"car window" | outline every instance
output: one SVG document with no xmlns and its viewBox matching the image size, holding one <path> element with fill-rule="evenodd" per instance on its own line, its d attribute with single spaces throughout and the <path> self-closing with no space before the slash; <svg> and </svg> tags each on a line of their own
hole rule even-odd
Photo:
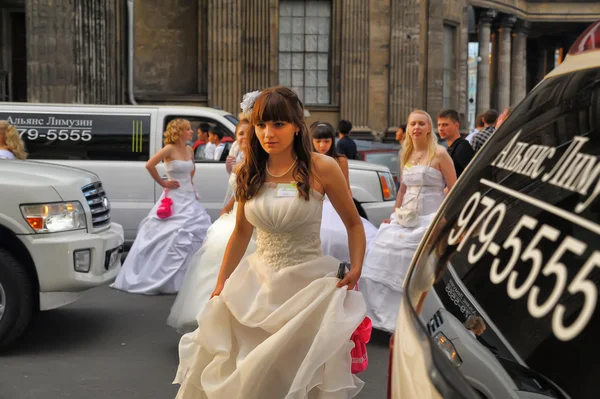
<svg viewBox="0 0 600 399">
<path fill-rule="evenodd" d="M 397 150 L 392 152 L 387 152 L 365 153 L 365 161 L 368 162 L 388 167 L 392 174 L 396 175 L 398 168 L 398 154 Z"/>
<path fill-rule="evenodd" d="M 550 397 L 562 397 L 556 385 L 573 398 L 595 396 L 599 372 L 596 343 L 600 327 L 600 315 L 596 308 L 600 281 L 600 69 L 589 69 L 549 79 L 538 86 L 516 109 L 491 138 L 456 185 L 451 196 L 437 215 L 437 223 L 428 237 L 406 286 L 414 307 L 421 300 L 433 281 L 435 291 L 448 311 L 462 323 L 471 315 L 482 316 L 488 327 L 481 336 L 520 390 L 531 391 Z"/>
<path fill-rule="evenodd" d="M 165 118 L 163 130 L 165 130 L 168 123 L 172 120 L 178 118 L 183 118 L 189 121 L 192 129 L 194 132 L 191 142 L 187 143 L 194 149 L 195 162 L 206 163 L 224 163 L 224 161 L 217 161 L 205 158 L 204 151 L 207 143 L 200 141 L 197 133 L 199 125 L 204 122 L 209 124 L 212 128 L 214 125 L 219 126 L 224 135 L 223 139 L 221 141 L 225 146 L 225 150 L 228 154 L 235 139 L 235 133 L 223 124 L 211 118 L 193 116 L 177 115 L 171 115 Z M 232 117 L 232 119 L 237 120 L 236 118 Z"/>
<path fill-rule="evenodd" d="M 0 111 L 0 120 L 6 120 L 17 128 L 25 144 L 29 159 L 62 160 L 108 160 L 131 161 L 148 161 L 150 151 L 150 115 L 97 114 L 71 114 Z"/>
</svg>

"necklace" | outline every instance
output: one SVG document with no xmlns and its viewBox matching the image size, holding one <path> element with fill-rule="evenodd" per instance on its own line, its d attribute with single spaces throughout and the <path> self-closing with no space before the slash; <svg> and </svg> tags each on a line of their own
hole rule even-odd
<svg viewBox="0 0 600 399">
<path fill-rule="evenodd" d="M 421 153 L 417 158 L 416 154 L 413 154 L 412 162 L 410 162 L 414 165 L 419 165 L 420 162 L 423 157 L 427 152 L 428 151 Z"/>
<path fill-rule="evenodd" d="M 284 173 L 277 175 L 271 173 L 268 167 L 268 165 L 266 165 L 266 170 L 267 172 L 271 177 L 278 178 L 285 176 L 289 171 L 293 168 L 297 161 L 297 157 L 296 157 L 291 165 Z"/>
</svg>

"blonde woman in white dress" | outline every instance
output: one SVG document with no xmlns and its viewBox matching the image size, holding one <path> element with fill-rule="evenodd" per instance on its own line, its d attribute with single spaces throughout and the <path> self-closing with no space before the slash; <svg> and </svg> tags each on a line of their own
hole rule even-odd
<svg viewBox="0 0 600 399">
<path fill-rule="evenodd" d="M 359 290 L 363 293 L 367 306 L 367 315 L 371 319 L 374 328 L 389 332 L 394 332 L 402 294 L 404 279 L 417 248 L 424 234 L 435 215 L 445 196 L 444 188 L 451 189 L 456 181 L 456 174 L 452 160 L 444 147 L 438 145 L 435 137 L 431 118 L 426 112 L 418 110 L 410 114 L 401 156 L 402 174 L 401 182 L 395 206 L 396 210 L 406 207 L 414 207 L 418 215 L 412 227 L 403 226 L 396 213 L 392 215 L 390 223 L 382 223 L 373 242 L 366 255 Z"/>
</svg>

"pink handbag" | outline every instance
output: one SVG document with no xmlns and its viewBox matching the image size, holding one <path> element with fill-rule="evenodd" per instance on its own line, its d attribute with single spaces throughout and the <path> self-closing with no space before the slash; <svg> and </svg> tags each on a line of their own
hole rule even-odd
<svg viewBox="0 0 600 399">
<path fill-rule="evenodd" d="M 372 321 L 366 316 L 352 335 L 351 338 L 355 345 L 351 352 L 351 360 L 352 358 L 351 371 L 353 374 L 357 374 L 366 370 L 368 366 L 368 358 L 366 345 L 370 340 L 372 329 Z"/>
<path fill-rule="evenodd" d="M 167 195 L 167 190 L 165 187 L 164 194 L 165 194 L 158 208 L 157 209 L 157 216 L 161 219 L 165 219 L 171 216 L 172 214 L 172 206 L 173 202 Z"/>
<path fill-rule="evenodd" d="M 366 316 L 353 333 L 350 339 L 354 342 L 354 347 L 351 351 L 351 370 L 352 374 L 357 374 L 366 370 L 368 366 L 368 358 L 366 345 L 370 340 L 372 329 L 372 323 L 369 317 Z M 338 278 L 343 279 L 346 273 L 346 269 L 349 269 L 350 265 L 343 261 L 339 266 L 337 276 Z M 354 289 L 358 291 L 358 281 L 354 288 Z"/>
</svg>

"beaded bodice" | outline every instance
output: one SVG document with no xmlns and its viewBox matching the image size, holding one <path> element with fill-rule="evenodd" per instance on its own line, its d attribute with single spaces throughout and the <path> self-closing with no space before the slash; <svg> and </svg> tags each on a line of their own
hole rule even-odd
<svg viewBox="0 0 600 399">
<path fill-rule="evenodd" d="M 245 205 L 245 215 L 249 222 L 256 227 L 257 235 L 257 248 L 256 253 L 263 262 L 277 269 L 295 265 L 322 256 L 320 238 L 320 229 L 323 195 L 313 190 L 308 201 L 296 195 L 292 197 L 277 197 L 277 185 L 273 183 L 266 183 L 255 197 L 248 201 Z"/>
</svg>

